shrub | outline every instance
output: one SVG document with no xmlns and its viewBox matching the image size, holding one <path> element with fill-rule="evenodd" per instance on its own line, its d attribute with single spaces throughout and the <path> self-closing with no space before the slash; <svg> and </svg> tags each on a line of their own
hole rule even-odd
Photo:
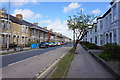
<svg viewBox="0 0 120 80">
<path fill-rule="evenodd" d="M 111 54 L 101 53 L 102 54 L 98 54 L 98 56 L 106 61 L 109 61 L 110 60 L 112 55 Z"/>
<path fill-rule="evenodd" d="M 86 46 L 90 43 L 88 42 L 81 41 L 80 44 Z"/>
<path fill-rule="evenodd" d="M 32 43 L 33 45 L 33 42 L 32 42 L 28 42 L 28 44 L 25 44 L 25 47 L 30 47 Z"/>
<path fill-rule="evenodd" d="M 98 46 L 92 43 L 89 43 L 86 47 L 90 49 L 98 49 Z"/>
<path fill-rule="evenodd" d="M 120 58 L 120 46 L 115 43 L 109 43 L 103 46 L 104 47 L 103 51 L 104 49 L 104 53 L 109 54 L 113 55 L 112 56 L 112 58 Z"/>
<path fill-rule="evenodd" d="M 89 49 L 98 49 L 98 46 L 96 44 L 87 42 L 81 42 L 79 43 Z"/>
</svg>

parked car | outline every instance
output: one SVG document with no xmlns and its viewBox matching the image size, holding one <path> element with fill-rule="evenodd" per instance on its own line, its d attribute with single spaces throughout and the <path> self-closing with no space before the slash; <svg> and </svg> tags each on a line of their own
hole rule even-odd
<svg viewBox="0 0 120 80">
<path fill-rule="evenodd" d="M 53 42 L 49 42 L 49 46 L 52 47 L 54 46 L 54 43 Z"/>
<path fill-rule="evenodd" d="M 53 42 L 54 46 L 58 46 L 58 42 Z"/>
<path fill-rule="evenodd" d="M 60 42 L 57 42 L 58 47 L 60 44 L 61 46 Z"/>
<path fill-rule="evenodd" d="M 64 45 L 66 43 L 60 42 L 61 45 Z"/>
<path fill-rule="evenodd" d="M 48 48 L 49 47 L 49 43 L 47 42 L 41 42 L 39 46 L 39 47 Z"/>
</svg>

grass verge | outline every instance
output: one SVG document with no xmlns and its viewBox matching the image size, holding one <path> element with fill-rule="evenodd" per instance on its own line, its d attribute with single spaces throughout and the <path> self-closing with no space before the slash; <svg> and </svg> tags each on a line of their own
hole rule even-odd
<svg viewBox="0 0 120 80">
<path fill-rule="evenodd" d="M 66 75 L 68 71 L 68 69 L 70 65 L 72 60 L 73 60 L 74 56 L 74 54 L 70 52 L 72 51 L 73 52 L 72 48 L 69 52 L 69 54 L 66 54 L 63 58 L 57 65 L 55 71 L 49 76 L 52 78 L 64 78 Z"/>
</svg>

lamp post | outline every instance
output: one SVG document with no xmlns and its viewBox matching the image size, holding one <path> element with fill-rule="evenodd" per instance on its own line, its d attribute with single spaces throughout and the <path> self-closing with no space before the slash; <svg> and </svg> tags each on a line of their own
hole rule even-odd
<svg viewBox="0 0 120 80">
<path fill-rule="evenodd" d="M 8 31 L 7 38 L 7 51 L 9 51 L 9 41 L 10 37 L 9 39 L 10 31 L 10 0 L 9 0 L 8 5 L 8 17 L 7 30 Z"/>
</svg>

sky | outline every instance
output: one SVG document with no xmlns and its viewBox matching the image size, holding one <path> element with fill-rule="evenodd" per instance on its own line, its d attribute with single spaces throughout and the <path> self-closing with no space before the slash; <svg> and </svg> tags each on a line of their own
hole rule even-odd
<svg viewBox="0 0 120 80">
<path fill-rule="evenodd" d="M 39 24 L 39 26 L 43 27 L 47 27 L 49 29 L 53 29 L 54 32 L 58 32 L 61 33 L 66 36 L 72 38 L 72 31 L 68 29 L 66 22 L 69 18 L 68 16 L 71 16 L 78 13 L 82 9 L 85 14 L 94 14 L 96 16 L 100 16 L 104 14 L 110 7 L 110 2 L 78 2 L 74 1 L 70 2 L 37 2 L 33 0 L 33 2 L 11 2 L 10 5 L 10 14 L 14 16 L 17 14 L 21 14 L 23 15 L 23 19 L 31 23 L 38 22 Z M 2 3 L 0 7 L 6 7 L 8 10 L 8 3 L 6 2 L 2 2 Z"/>
</svg>

